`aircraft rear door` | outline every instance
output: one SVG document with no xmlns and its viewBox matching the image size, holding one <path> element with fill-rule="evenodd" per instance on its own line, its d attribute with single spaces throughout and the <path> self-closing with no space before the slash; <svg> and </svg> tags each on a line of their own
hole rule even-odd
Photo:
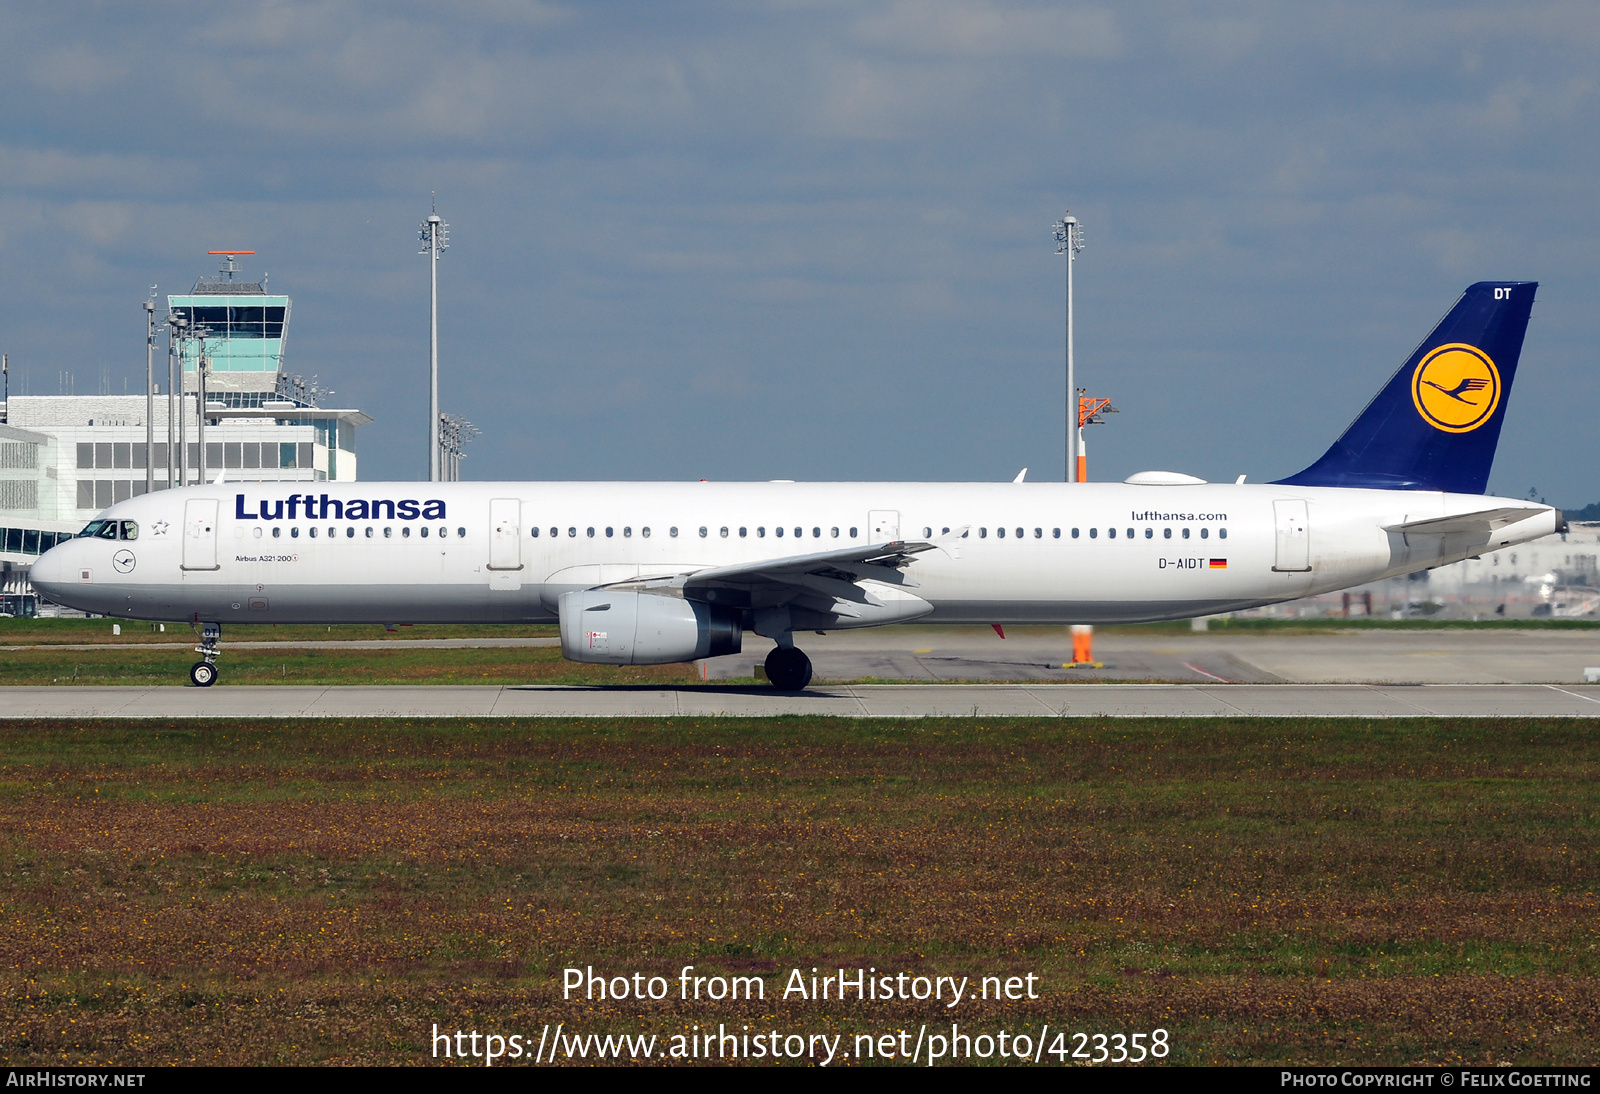
<svg viewBox="0 0 1600 1094">
<path fill-rule="evenodd" d="M 1275 500 L 1276 552 L 1273 570 L 1279 572 L 1305 572 L 1311 570 L 1307 504 L 1306 500 Z"/>
<path fill-rule="evenodd" d="M 182 570 L 219 570 L 217 558 L 217 517 L 219 502 L 215 499 L 190 499 L 185 503 Z"/>
</svg>

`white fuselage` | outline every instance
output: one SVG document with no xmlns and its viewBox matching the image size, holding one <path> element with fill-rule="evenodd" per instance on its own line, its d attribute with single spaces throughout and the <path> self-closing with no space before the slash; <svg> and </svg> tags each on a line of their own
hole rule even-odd
<svg viewBox="0 0 1600 1094">
<path fill-rule="evenodd" d="M 942 547 L 916 555 L 904 568 L 909 590 L 928 605 L 903 616 L 838 617 L 833 627 L 865 626 L 907 618 L 954 623 L 1113 623 L 1189 617 L 1278 602 L 1440 565 L 1552 533 L 1560 516 L 1553 508 L 1491 532 L 1407 536 L 1384 527 L 1482 510 L 1500 499 L 1432 492 L 1238 485 L 836 483 L 373 483 L 224 483 L 164 491 L 116 504 L 100 516 L 137 524 L 136 539 L 79 538 L 49 550 L 33 567 L 33 580 L 49 598 L 85 611 L 138 619 L 250 623 L 553 622 L 561 593 L 592 586 L 890 541 L 933 541 Z"/>
</svg>

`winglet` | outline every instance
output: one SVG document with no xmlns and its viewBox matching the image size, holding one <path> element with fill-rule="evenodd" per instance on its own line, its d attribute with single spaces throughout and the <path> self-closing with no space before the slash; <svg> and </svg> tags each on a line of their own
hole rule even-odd
<svg viewBox="0 0 1600 1094">
<path fill-rule="evenodd" d="M 1021 483 L 1025 481 L 1025 477 L 1029 468 L 1023 467 L 1013 480 L 1013 483 Z"/>
</svg>

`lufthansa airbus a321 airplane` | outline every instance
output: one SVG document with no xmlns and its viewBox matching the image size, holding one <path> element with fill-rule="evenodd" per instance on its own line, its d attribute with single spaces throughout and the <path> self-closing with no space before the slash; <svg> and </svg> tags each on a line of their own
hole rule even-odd
<svg viewBox="0 0 1600 1094">
<path fill-rule="evenodd" d="M 213 684 L 222 623 L 559 623 L 563 654 L 574 661 L 614 664 L 669 664 L 736 653 L 747 629 L 777 641 L 765 668 L 777 689 L 802 690 L 812 673 L 795 635 L 914 621 L 995 624 L 1126 623 L 1200 616 L 1285 601 L 1457 561 L 1564 530 L 1562 514 L 1552 507 L 1484 495 L 1537 284 L 1486 281 L 1470 287 L 1327 453 L 1299 474 L 1267 484 L 1216 484 L 1174 472 L 1142 472 L 1118 484 L 1012 483 L 211 483 L 154 493 L 116 504 L 33 565 L 32 582 L 55 602 L 112 617 L 189 622 L 201 629 L 192 683 Z"/>
</svg>

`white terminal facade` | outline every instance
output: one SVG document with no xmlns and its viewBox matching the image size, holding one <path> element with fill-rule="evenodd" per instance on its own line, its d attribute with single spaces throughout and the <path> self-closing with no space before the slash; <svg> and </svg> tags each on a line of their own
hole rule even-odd
<svg viewBox="0 0 1600 1094">
<path fill-rule="evenodd" d="M 323 407 L 315 386 L 283 370 L 291 298 L 267 293 L 265 283 L 235 280 L 237 269 L 230 255 L 216 279 L 200 279 L 189 294 L 168 296 L 168 316 L 157 313 L 156 393 L 119 396 L 8 396 L 0 405 L 0 614 L 31 614 L 36 604 L 26 576 L 32 560 L 58 540 L 76 534 L 102 508 L 150 490 L 205 480 L 246 481 L 354 481 L 357 477 L 355 430 L 372 420 L 359 410 Z M 203 451 L 200 398 L 202 357 L 204 361 Z M 169 371 L 182 374 L 181 385 L 168 386 Z"/>
</svg>

